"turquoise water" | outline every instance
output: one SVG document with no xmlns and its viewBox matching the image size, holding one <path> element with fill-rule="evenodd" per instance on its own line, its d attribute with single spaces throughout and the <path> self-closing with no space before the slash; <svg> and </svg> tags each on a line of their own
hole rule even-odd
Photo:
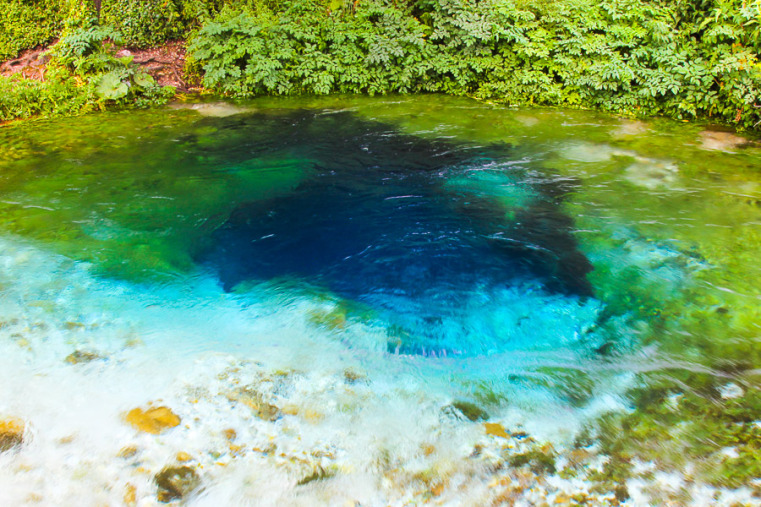
<svg viewBox="0 0 761 507">
<path fill-rule="evenodd" d="M 571 471 L 566 453 L 584 451 L 616 464 L 621 452 L 666 474 L 690 465 L 722 472 L 705 480 L 724 487 L 747 486 L 754 475 L 757 429 L 758 256 L 761 220 L 761 149 L 756 141 L 699 125 L 623 120 L 587 112 L 507 109 L 462 99 L 423 97 L 398 99 L 261 100 L 237 105 L 212 103 L 6 126 L 0 132 L 5 157 L 0 163 L 0 416 L 22 419 L 28 428 L 23 446 L 0 455 L 0 488 L 11 502 L 67 496 L 91 501 L 88 491 L 103 489 L 97 500 L 119 503 L 130 490 L 137 499 L 156 501 L 155 475 L 165 464 L 189 462 L 205 485 L 191 496 L 194 502 L 295 503 L 322 498 L 356 500 L 365 505 L 473 498 L 494 502 L 515 453 L 549 452 L 564 489 L 543 489 L 548 499 L 595 481 L 593 461 Z M 156 436 L 138 432 L 124 419 L 127 411 L 150 404 L 171 407 L 183 424 Z M 643 471 L 630 477 L 630 501 L 649 503 L 637 481 L 653 482 Z M 612 441 L 599 418 L 624 424 Z M 120 448 L 136 447 L 136 458 L 119 458 Z M 715 433 L 730 420 L 740 432 Z M 705 422 L 694 422 L 707 410 L 717 411 Z M 672 436 L 687 423 L 689 435 Z M 257 488 L 272 483 L 269 497 Z"/>
</svg>

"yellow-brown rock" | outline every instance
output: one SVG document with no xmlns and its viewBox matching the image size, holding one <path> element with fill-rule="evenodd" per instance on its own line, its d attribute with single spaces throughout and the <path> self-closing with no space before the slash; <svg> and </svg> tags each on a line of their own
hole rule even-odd
<svg viewBox="0 0 761 507">
<path fill-rule="evenodd" d="M 136 488 L 132 483 L 127 483 L 125 487 L 125 491 L 123 499 L 125 506 L 131 507 L 137 504 L 136 492 L 137 492 Z"/>
<path fill-rule="evenodd" d="M 487 435 L 495 436 L 504 438 L 508 438 L 508 435 L 502 425 L 497 423 L 484 423 L 484 426 L 486 434 Z"/>
<path fill-rule="evenodd" d="M 90 362 L 95 360 L 102 359 L 102 356 L 96 353 L 92 352 L 79 350 L 75 350 L 74 352 L 70 354 L 65 358 L 65 362 L 69 364 L 77 364 Z"/>
<path fill-rule="evenodd" d="M 193 459 L 191 455 L 185 452 L 181 451 L 182 452 L 178 452 L 176 456 L 176 460 L 179 462 L 187 462 L 192 460 Z"/>
<path fill-rule="evenodd" d="M 13 418 L 9 418 L 5 419 L 0 419 L 0 452 L 7 451 L 21 445 L 24 440 L 24 435 L 25 425 L 23 421 Z"/>
<path fill-rule="evenodd" d="M 133 445 L 123 447 L 117 454 L 117 457 L 127 459 L 132 457 L 136 455 L 138 451 L 137 447 Z"/>
<path fill-rule="evenodd" d="M 181 420 L 172 410 L 165 406 L 151 407 L 146 409 L 136 408 L 128 412 L 125 417 L 127 422 L 140 431 L 153 434 L 159 434 L 180 424 Z"/>
</svg>

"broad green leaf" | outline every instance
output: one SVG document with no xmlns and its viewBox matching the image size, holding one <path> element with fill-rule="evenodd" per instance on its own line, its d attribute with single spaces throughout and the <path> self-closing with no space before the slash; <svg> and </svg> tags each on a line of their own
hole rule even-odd
<svg viewBox="0 0 761 507">
<path fill-rule="evenodd" d="M 125 96 L 126 96 L 129 90 L 128 85 L 122 81 L 121 73 L 115 72 L 109 72 L 101 77 L 100 81 L 96 89 L 98 96 L 107 100 L 116 100 Z"/>
<path fill-rule="evenodd" d="M 154 78 L 148 74 L 143 72 L 141 72 L 134 75 L 133 80 L 134 84 L 142 88 L 152 87 L 155 83 Z"/>
</svg>

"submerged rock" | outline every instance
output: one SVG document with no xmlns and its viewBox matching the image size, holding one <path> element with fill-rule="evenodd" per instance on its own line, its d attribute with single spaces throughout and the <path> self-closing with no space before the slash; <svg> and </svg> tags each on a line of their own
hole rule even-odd
<svg viewBox="0 0 761 507">
<path fill-rule="evenodd" d="M 312 473 L 304 477 L 297 482 L 297 486 L 302 486 L 316 481 L 320 481 L 328 479 L 332 477 L 336 474 L 336 470 L 332 468 L 327 469 L 318 466 Z"/>
<path fill-rule="evenodd" d="M 344 372 L 344 379 L 346 383 L 353 384 L 366 379 L 366 375 L 352 368 L 347 368 Z"/>
<path fill-rule="evenodd" d="M 676 165 L 670 162 L 639 158 L 636 162 L 628 167 L 625 171 L 625 176 L 628 181 L 638 186 L 653 190 L 659 188 L 668 188 L 674 185 L 678 180 L 678 169 Z"/>
<path fill-rule="evenodd" d="M 228 395 L 228 399 L 232 401 L 240 402 L 247 406 L 261 419 L 268 421 L 276 421 L 281 415 L 280 409 L 274 405 L 268 403 L 263 399 L 262 395 L 253 389 L 249 388 L 246 388 L 235 391 Z"/>
<path fill-rule="evenodd" d="M 117 457 L 125 459 L 128 459 L 133 457 L 137 454 L 138 450 L 135 445 L 124 446 L 117 454 Z"/>
<path fill-rule="evenodd" d="M 96 360 L 104 358 L 100 354 L 93 352 L 80 350 L 76 350 L 65 358 L 65 362 L 71 364 L 77 364 L 90 362 Z"/>
<path fill-rule="evenodd" d="M 193 460 L 192 456 L 184 451 L 179 451 L 181 452 L 178 452 L 175 458 L 178 462 L 187 462 Z"/>
<path fill-rule="evenodd" d="M 729 132 L 715 131 L 706 130 L 700 133 L 701 141 L 700 148 L 705 150 L 731 152 L 735 149 L 748 143 L 748 139 L 741 137 Z"/>
<path fill-rule="evenodd" d="M 589 163 L 604 162 L 610 160 L 614 155 L 618 154 L 616 149 L 606 144 L 597 144 L 582 142 L 576 142 L 566 146 L 558 152 L 564 158 L 575 161 Z"/>
<path fill-rule="evenodd" d="M 624 121 L 616 128 L 611 132 L 611 136 L 615 139 L 629 137 L 644 135 L 647 132 L 648 128 L 647 124 L 641 121 L 635 121 Z"/>
<path fill-rule="evenodd" d="M 180 424 L 181 420 L 172 410 L 165 406 L 159 406 L 146 409 L 136 408 L 127 413 L 125 417 L 126 421 L 140 431 L 153 434 L 159 434 Z"/>
<path fill-rule="evenodd" d="M 4 452 L 20 446 L 24 441 L 25 423 L 19 419 L 13 418 L 8 418 L 6 419 L 0 419 L 0 452 Z"/>
<path fill-rule="evenodd" d="M 178 499 L 182 499 L 195 490 L 200 484 L 200 478 L 193 468 L 186 466 L 167 466 L 154 476 L 154 481 L 158 486 L 157 496 L 158 500 L 165 503 Z"/>
<path fill-rule="evenodd" d="M 137 489 L 132 483 L 127 483 L 125 487 L 124 495 L 123 497 L 123 501 L 126 506 L 133 506 L 137 504 Z"/>
<path fill-rule="evenodd" d="M 546 452 L 543 450 L 530 450 L 530 451 L 514 455 L 509 458 L 510 465 L 517 468 L 528 465 L 531 471 L 538 475 L 549 474 L 554 474 L 556 470 L 555 459 L 555 454 L 551 451 Z"/>
<path fill-rule="evenodd" d="M 461 401 L 456 401 L 450 405 L 470 421 L 475 421 L 488 419 L 489 415 L 487 412 L 474 403 L 460 400 Z"/>
<path fill-rule="evenodd" d="M 495 436 L 505 438 L 510 438 L 506 431 L 504 427 L 500 424 L 496 423 L 484 423 L 484 427 L 486 435 Z"/>
<path fill-rule="evenodd" d="M 173 109 L 188 109 L 196 111 L 203 116 L 223 118 L 226 117 L 254 111 L 250 108 L 245 108 L 224 102 L 215 102 L 211 103 L 179 104 L 174 104 L 170 106 Z"/>
</svg>

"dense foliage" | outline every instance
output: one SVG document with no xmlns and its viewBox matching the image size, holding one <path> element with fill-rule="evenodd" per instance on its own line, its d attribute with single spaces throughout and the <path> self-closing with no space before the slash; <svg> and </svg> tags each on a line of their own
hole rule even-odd
<svg viewBox="0 0 761 507">
<path fill-rule="evenodd" d="M 66 0 L 1 0 L 0 5 L 0 60 L 14 57 L 22 50 L 30 48 L 47 43 L 56 37 L 63 27 L 62 7 Z"/>
<path fill-rule="evenodd" d="M 747 128 L 760 125 L 761 110 L 761 67 L 757 59 L 761 44 L 761 0 L 665 0 L 646 2 L 631 0 L 480 0 L 411 0 L 407 2 L 328 0 L 251 0 L 239 2 L 216 0 L 101 0 L 100 23 L 118 30 L 126 46 L 146 47 L 177 38 L 188 37 L 192 68 L 203 72 L 205 86 L 229 95 L 288 94 L 442 92 L 510 103 L 591 107 L 632 115 L 660 114 L 683 119 L 709 117 Z M 62 25 L 85 27 L 94 10 L 91 2 L 60 0 L 53 2 L 4 0 L 8 8 L 1 9 L 0 55 L 11 56 L 61 35 Z M 40 89 L 39 85 L 26 83 L 23 89 Z"/>
<path fill-rule="evenodd" d="M 232 95 L 350 92 L 354 93 L 441 92 L 516 103 L 594 107 L 628 114 L 663 114 L 679 118 L 708 116 L 750 127 L 761 119 L 755 104 L 761 102 L 761 67 L 757 60 L 761 6 L 728 1 L 662 4 L 623 0 L 602 3 L 591 0 L 535 1 L 489 0 L 478 2 L 466 0 L 419 0 L 406 6 L 375 0 L 329 10 L 319 2 L 306 0 L 285 2 L 279 12 L 268 9 L 225 9 L 214 21 L 206 23 L 189 46 L 192 55 L 204 68 L 206 85 Z"/>
<path fill-rule="evenodd" d="M 183 38 L 188 30 L 198 26 L 201 20 L 217 12 L 223 3 L 219 0 L 106 0 L 102 2 L 101 14 L 101 22 L 115 27 L 122 35 L 126 44 L 132 47 L 148 47 L 158 45 L 165 41 Z"/>
<path fill-rule="evenodd" d="M 48 116 L 64 114 L 76 114 L 104 108 L 109 104 L 125 106 L 150 104 L 164 101 L 174 95 L 174 89 L 157 87 L 151 76 L 132 63 L 132 56 L 118 58 L 114 55 L 121 36 L 110 28 L 92 24 L 85 28 L 75 28 L 63 34 L 59 42 L 51 48 L 44 82 L 15 76 L 8 78 L 0 77 L 0 120 L 29 117 L 39 115 Z"/>
</svg>

